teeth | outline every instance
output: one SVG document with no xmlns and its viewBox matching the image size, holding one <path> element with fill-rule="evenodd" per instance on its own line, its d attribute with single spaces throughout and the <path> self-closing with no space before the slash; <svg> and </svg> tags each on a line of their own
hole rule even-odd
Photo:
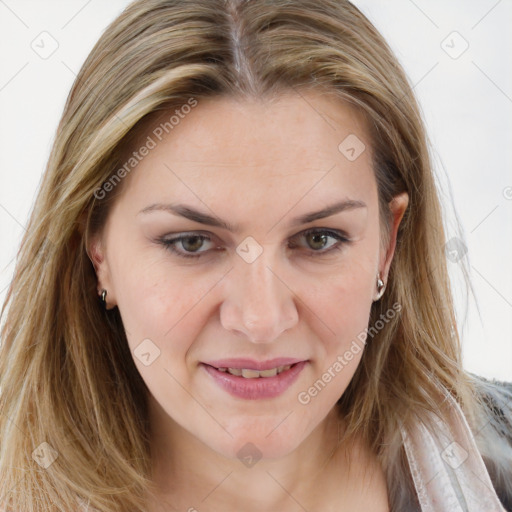
<svg viewBox="0 0 512 512">
<path fill-rule="evenodd" d="M 264 370 L 260 371 L 251 369 L 227 368 L 223 367 L 217 369 L 220 371 L 229 373 L 233 375 L 251 379 L 256 378 L 261 378 L 272 377 L 277 375 L 284 371 L 290 369 L 291 365 L 286 365 L 284 366 L 280 366 L 276 368 Z"/>
<path fill-rule="evenodd" d="M 272 377 L 277 375 L 278 369 L 279 368 L 272 368 L 274 369 L 270 369 L 257 372 L 261 377 Z"/>
<path fill-rule="evenodd" d="M 242 369 L 241 372 L 242 377 L 247 378 L 257 378 L 260 376 L 260 372 L 256 370 L 246 369 Z M 231 369 L 228 369 L 229 372 L 231 372 Z"/>
</svg>

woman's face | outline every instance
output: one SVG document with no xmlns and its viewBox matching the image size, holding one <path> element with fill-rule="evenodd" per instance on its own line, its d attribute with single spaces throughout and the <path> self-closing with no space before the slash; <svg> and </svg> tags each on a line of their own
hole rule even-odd
<svg viewBox="0 0 512 512">
<path fill-rule="evenodd" d="M 378 271 L 385 278 L 393 254 L 395 232 L 406 204 L 406 197 L 391 204 L 395 219 L 388 247 L 381 247 L 377 189 L 373 171 L 369 136 L 363 118 L 346 105 L 325 96 L 310 92 L 284 95 L 274 102 L 200 99 L 194 108 L 183 110 L 178 121 L 145 133 L 131 150 L 136 151 L 138 164 L 124 179 L 122 192 L 111 212 L 101 236 L 89 248 L 98 273 L 99 289 L 106 288 L 108 307 L 118 306 L 134 361 L 151 394 L 151 399 L 167 429 L 188 433 L 228 458 L 255 449 L 262 457 L 278 457 L 291 452 L 322 422 L 345 390 L 360 361 L 364 349 L 363 334 L 368 322 Z M 270 375 L 286 367 L 281 374 L 268 377 L 240 369 L 254 370 L 260 362 Z M 221 361 L 229 359 L 247 359 L 251 361 Z M 173 111 L 161 119 L 169 121 Z M 216 370 L 230 366 L 231 371 Z"/>
</svg>

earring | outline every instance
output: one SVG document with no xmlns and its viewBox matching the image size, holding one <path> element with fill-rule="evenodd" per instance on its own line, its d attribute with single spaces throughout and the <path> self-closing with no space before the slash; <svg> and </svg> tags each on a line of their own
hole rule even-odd
<svg viewBox="0 0 512 512">
<path fill-rule="evenodd" d="M 100 301 L 102 305 L 105 310 L 107 309 L 107 304 L 106 299 L 107 291 L 104 289 L 103 289 L 100 296 Z"/>
<path fill-rule="evenodd" d="M 377 278 L 377 297 L 378 298 L 374 299 L 374 302 L 380 299 L 382 296 L 384 292 L 385 288 L 385 284 L 382 280 L 380 276 L 380 273 L 378 273 Z"/>
</svg>

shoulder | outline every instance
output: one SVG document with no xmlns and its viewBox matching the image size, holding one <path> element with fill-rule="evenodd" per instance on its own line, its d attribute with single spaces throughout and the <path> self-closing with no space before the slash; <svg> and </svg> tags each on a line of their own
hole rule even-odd
<svg viewBox="0 0 512 512">
<path fill-rule="evenodd" d="M 470 373 L 469 374 L 474 381 L 474 383 L 476 388 L 479 393 L 487 395 L 491 397 L 494 396 L 500 400 L 505 399 L 505 402 L 508 403 L 508 408 L 512 407 L 512 382 L 502 381 L 494 379 L 490 379 Z"/>
<path fill-rule="evenodd" d="M 512 382 L 507 382 L 484 378 L 470 373 L 473 380 L 479 405 L 478 416 L 473 427 L 474 437 L 497 493 L 507 511 L 512 512 Z"/>
<path fill-rule="evenodd" d="M 507 382 L 488 379 L 475 375 L 471 375 L 474 380 L 475 388 L 480 405 L 481 421 L 485 421 L 485 425 L 480 426 L 485 429 L 488 425 L 492 430 L 491 434 L 496 433 L 500 435 L 502 441 L 512 447 L 512 382 Z"/>
</svg>

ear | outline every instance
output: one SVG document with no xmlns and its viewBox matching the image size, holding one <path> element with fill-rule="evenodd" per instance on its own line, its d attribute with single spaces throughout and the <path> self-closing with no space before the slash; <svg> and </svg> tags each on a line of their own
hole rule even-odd
<svg viewBox="0 0 512 512">
<path fill-rule="evenodd" d="M 394 255 L 396 244 L 397 234 L 400 223 L 408 206 L 409 200 L 408 194 L 404 191 L 393 198 L 388 204 L 392 214 L 392 224 L 390 227 L 389 239 L 387 247 L 383 247 L 382 255 L 378 267 L 381 275 L 381 279 L 387 284 L 389 270 Z"/>
<path fill-rule="evenodd" d="M 112 309 L 117 304 L 114 290 L 112 283 L 108 260 L 106 256 L 105 247 L 102 237 L 98 234 L 91 237 L 88 243 L 87 253 L 94 267 L 97 278 L 97 292 L 99 297 L 104 289 L 107 291 L 106 301 L 107 303 L 107 309 Z"/>
</svg>

